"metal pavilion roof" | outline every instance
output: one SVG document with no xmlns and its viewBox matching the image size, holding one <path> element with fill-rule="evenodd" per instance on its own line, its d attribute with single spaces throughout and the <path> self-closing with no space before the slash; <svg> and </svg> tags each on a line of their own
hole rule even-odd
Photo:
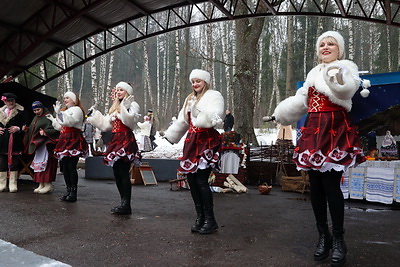
<svg viewBox="0 0 400 267">
<path fill-rule="evenodd" d="M 196 25 L 219 21 L 261 16 L 292 15 L 328 16 L 362 20 L 400 27 L 400 0 L 254 0 L 250 1 L 240 0 L 211 0 L 207 1 L 191 0 L 184 1 L 178 0 L 36 0 L 18 0 L 8 1 L 2 0 L 0 4 L 0 77 L 15 77 L 21 74 L 30 74 L 37 78 L 36 84 L 26 86 L 33 89 L 37 89 L 53 79 L 94 58 L 131 43 L 162 33 Z M 79 53 L 73 49 L 74 45 L 82 43 L 95 46 L 94 52 L 86 51 Z M 89 38 L 96 35 L 105 40 L 102 45 L 94 44 Z M 63 63 L 56 62 L 51 57 L 60 52 L 64 53 L 64 59 Z M 238 12 L 237 6 L 243 2 L 247 2 L 245 12 Z M 111 45 L 106 42 L 108 35 L 114 35 L 117 41 Z M 56 74 L 47 71 L 49 65 L 56 66 L 59 70 Z M 39 65 L 43 70 L 45 75 L 38 75 L 37 70 Z M 69 64 L 68 57 L 74 57 L 73 64 Z"/>
</svg>

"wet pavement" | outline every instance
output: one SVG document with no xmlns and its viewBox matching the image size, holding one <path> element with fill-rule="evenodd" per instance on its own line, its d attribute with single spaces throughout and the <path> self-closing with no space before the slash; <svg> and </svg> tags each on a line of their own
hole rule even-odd
<svg viewBox="0 0 400 267">
<path fill-rule="evenodd" d="M 220 227 L 217 233 L 210 235 L 191 234 L 190 227 L 196 218 L 189 191 L 170 191 L 169 183 L 160 183 L 156 186 L 134 185 L 132 189 L 133 215 L 119 216 L 110 214 L 110 208 L 118 204 L 118 193 L 113 180 L 90 180 L 84 178 L 84 170 L 79 170 L 78 202 L 74 203 L 60 202 L 59 198 L 65 190 L 62 176 L 58 174 L 53 194 L 37 195 L 32 192 L 36 186 L 27 175 L 21 176 L 18 193 L 0 192 L 0 266 L 196 266 L 330 266 L 329 259 L 318 263 L 313 260 L 313 252 L 318 237 L 314 225 L 314 220 L 310 202 L 307 194 L 284 192 L 278 187 L 274 187 L 269 195 L 260 195 L 255 186 L 249 186 L 249 194 L 214 193 L 215 213 Z M 345 222 L 346 233 L 345 237 L 349 252 L 346 266 L 398 266 L 400 242 L 400 210 L 398 206 L 391 206 L 355 201 L 346 201 Z"/>
</svg>

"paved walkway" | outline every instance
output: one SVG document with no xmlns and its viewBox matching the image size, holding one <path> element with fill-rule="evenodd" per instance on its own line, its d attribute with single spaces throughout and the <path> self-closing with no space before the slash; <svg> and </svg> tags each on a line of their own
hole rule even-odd
<svg viewBox="0 0 400 267">
<path fill-rule="evenodd" d="M 313 251 L 318 237 L 314 225 L 314 220 L 308 195 L 281 191 L 279 187 L 274 187 L 270 195 L 260 195 L 255 187 L 251 187 L 248 194 L 214 194 L 215 212 L 220 228 L 216 234 L 205 236 L 190 233 L 190 227 L 195 218 L 194 209 L 189 191 L 169 191 L 169 183 L 161 183 L 157 186 L 133 186 L 132 191 L 133 214 L 126 216 L 110 215 L 110 208 L 118 203 L 118 194 L 113 180 L 89 180 L 83 178 L 84 174 L 81 170 L 78 192 L 78 203 L 66 203 L 58 200 L 64 189 L 63 176 L 58 176 L 54 184 L 55 190 L 52 194 L 38 195 L 32 192 L 36 185 L 23 176 L 17 193 L 0 192 L 0 240 L 0 266 L 176 266 L 329 266 L 329 260 L 318 263 L 313 261 Z M 346 239 L 349 250 L 347 266 L 398 266 L 398 249 L 400 245 L 400 210 L 389 206 L 361 202 L 347 201 L 345 216 Z"/>
</svg>

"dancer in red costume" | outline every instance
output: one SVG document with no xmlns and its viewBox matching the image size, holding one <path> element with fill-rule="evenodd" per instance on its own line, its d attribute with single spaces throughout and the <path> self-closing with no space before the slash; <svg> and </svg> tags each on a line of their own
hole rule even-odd
<svg viewBox="0 0 400 267">
<path fill-rule="evenodd" d="M 340 266 L 344 264 L 346 260 L 347 249 L 344 239 L 344 201 L 340 186 L 340 182 L 343 174 L 347 169 L 365 161 L 356 126 L 353 125 L 348 114 L 352 106 L 352 98 L 360 86 L 360 80 L 357 65 L 351 61 L 344 59 L 344 39 L 338 32 L 329 31 L 322 34 L 317 40 L 316 47 L 319 64 L 309 72 L 302 88 L 297 91 L 296 95 L 286 99 L 277 106 L 272 117 L 283 125 L 289 125 L 294 123 L 307 113 L 307 118 L 293 156 L 298 170 L 308 171 L 310 182 L 310 192 L 312 205 L 320 238 L 314 254 L 314 260 L 320 261 L 328 257 L 332 247 L 331 265 Z M 330 232 L 328 225 L 327 209 L 328 205 L 332 221 L 333 237 Z M 365 88 L 361 93 L 365 98 L 370 92 Z M 368 81 L 364 81 L 363 86 L 368 87 Z"/>
<path fill-rule="evenodd" d="M 134 100 L 133 89 L 127 82 L 119 82 L 116 86 L 115 97 L 114 101 L 107 115 L 103 116 L 99 111 L 93 109 L 92 115 L 86 120 L 91 124 L 103 132 L 112 131 L 112 136 L 111 140 L 108 144 L 104 159 L 105 164 L 112 167 L 121 200 L 121 204 L 111 209 L 112 213 L 121 215 L 126 214 L 131 214 L 131 186 L 129 170 L 132 162 L 139 164 L 141 158 L 133 131 L 136 121 L 139 116 L 139 106 Z"/>
<path fill-rule="evenodd" d="M 222 117 L 224 113 L 224 100 L 220 92 L 210 89 L 210 83 L 211 79 L 210 74 L 206 71 L 198 69 L 193 69 L 189 79 L 192 84 L 192 93 L 188 95 L 180 112 L 177 120 L 175 120 L 165 133 L 165 138 L 172 143 L 178 143 L 184 134 L 188 131 L 185 140 L 179 171 L 186 173 L 197 214 L 197 218 L 194 225 L 190 228 L 192 232 L 198 232 L 201 234 L 209 234 L 214 232 L 218 229 L 218 225 L 215 219 L 213 209 L 213 200 L 212 193 L 209 187 L 208 180 L 212 168 L 219 169 L 219 151 L 221 143 L 221 135 L 214 128 L 218 124 L 222 124 Z"/>
<path fill-rule="evenodd" d="M 54 106 L 56 118 L 49 114 L 46 117 L 50 119 L 54 128 L 61 131 L 59 140 L 54 150 L 54 154 L 57 159 L 62 161 L 63 167 L 63 174 L 67 189 L 67 191 L 60 199 L 61 201 L 72 202 L 77 202 L 77 189 L 78 181 L 77 164 L 80 157 L 86 158 L 88 155 L 88 145 L 82 133 L 82 128 L 85 116 L 84 110 L 77 95 L 73 92 L 69 91 L 64 94 L 64 101 L 65 107 L 61 108 L 61 104 L 58 100 Z"/>
</svg>

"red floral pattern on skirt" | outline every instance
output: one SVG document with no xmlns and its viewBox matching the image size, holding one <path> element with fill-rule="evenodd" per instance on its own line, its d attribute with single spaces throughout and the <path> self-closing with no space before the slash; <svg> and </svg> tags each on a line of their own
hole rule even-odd
<svg viewBox="0 0 400 267">
<path fill-rule="evenodd" d="M 134 161 L 139 163 L 141 159 L 141 155 L 138 151 L 138 146 L 133 132 L 129 130 L 130 131 L 113 132 L 112 135 L 111 141 L 108 143 L 103 162 L 109 166 L 113 166 L 116 161 L 122 158 L 123 159 L 130 162 Z"/>
<path fill-rule="evenodd" d="M 361 143 L 359 139 L 357 127 L 352 125 L 348 113 L 342 110 L 327 112 L 309 112 L 305 125 L 302 129 L 302 134 L 298 141 L 298 144 L 293 155 L 293 160 L 296 164 L 298 170 L 308 170 L 313 169 L 323 172 L 328 171 L 333 169 L 337 171 L 345 171 L 349 168 L 357 165 L 365 161 L 365 158 L 361 147 Z"/>
<path fill-rule="evenodd" d="M 179 158 L 180 162 L 179 171 L 185 173 L 191 173 L 196 172 L 199 167 L 204 164 L 208 167 L 211 167 L 217 170 L 221 169 L 220 168 L 220 154 L 219 152 L 222 141 L 221 134 L 213 128 L 206 129 L 208 130 L 197 132 L 188 132 L 185 141 L 183 149 L 183 156 Z"/>
<path fill-rule="evenodd" d="M 60 135 L 59 140 L 54 150 L 54 156 L 60 160 L 64 157 L 88 157 L 88 145 L 80 130 L 75 128 L 67 128 L 70 130 L 64 131 L 62 130 Z"/>
</svg>

